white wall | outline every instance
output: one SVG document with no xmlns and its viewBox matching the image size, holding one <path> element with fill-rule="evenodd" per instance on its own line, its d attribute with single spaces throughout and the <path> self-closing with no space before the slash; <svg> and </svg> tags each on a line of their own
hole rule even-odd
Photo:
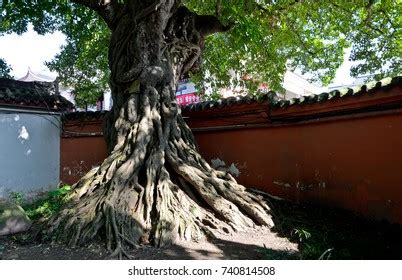
<svg viewBox="0 0 402 280">
<path fill-rule="evenodd" d="M 56 188 L 59 182 L 60 150 L 60 117 L 56 115 L 34 114 L 29 113 L 5 112 L 0 110 L 0 198 L 8 198 L 10 192 L 21 192 L 25 194 L 27 198 L 32 197 L 43 191 Z"/>
<path fill-rule="evenodd" d="M 284 79 L 283 86 L 286 90 L 286 94 L 285 98 L 288 99 L 307 95 L 318 94 L 323 92 L 326 91 L 322 88 L 309 82 L 302 76 L 290 71 L 287 71 L 284 76 Z"/>
<path fill-rule="evenodd" d="M 111 94 L 111 90 L 110 92 L 109 90 L 104 93 L 104 103 L 103 108 L 104 106 L 103 110 L 107 110 L 107 111 L 111 110 L 113 103 L 113 102 Z"/>
</svg>

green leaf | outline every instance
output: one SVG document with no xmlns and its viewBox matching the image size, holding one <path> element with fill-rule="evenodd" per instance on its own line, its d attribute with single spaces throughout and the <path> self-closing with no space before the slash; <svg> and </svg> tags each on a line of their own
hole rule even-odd
<svg viewBox="0 0 402 280">
<path fill-rule="evenodd" d="M 199 73 L 191 73 L 199 88 L 212 87 L 215 92 L 221 87 L 240 88 L 255 93 L 255 83 L 266 82 L 270 89 L 280 91 L 283 76 L 287 69 L 299 69 L 312 74 L 312 80 L 327 84 L 334 78 L 336 71 L 343 61 L 343 54 L 347 48 L 352 47 L 350 60 L 355 62 L 351 72 L 353 76 L 376 74 L 376 78 L 402 73 L 401 1 L 387 0 L 370 1 L 362 0 L 353 1 L 343 0 L 306 0 L 302 1 L 288 0 L 234 0 L 222 1 L 219 17 L 222 23 L 233 26 L 228 32 L 212 35 L 206 39 L 202 65 Z M 58 72 L 63 83 L 73 88 L 79 106 L 94 103 L 99 95 L 107 90 L 109 73 L 107 57 L 110 32 L 98 15 L 85 7 L 66 1 L 3 1 L 0 25 L 0 34 L 15 32 L 19 34 L 26 31 L 29 23 L 33 24 L 35 30 L 41 34 L 61 30 L 67 37 L 67 42 L 60 53 L 46 65 L 51 69 Z M 182 0 L 183 4 L 198 14 L 215 14 L 216 0 Z M 246 75 L 251 76 L 254 83 L 246 82 L 242 79 Z M 4 68 L 0 59 L 0 69 Z"/>
</svg>

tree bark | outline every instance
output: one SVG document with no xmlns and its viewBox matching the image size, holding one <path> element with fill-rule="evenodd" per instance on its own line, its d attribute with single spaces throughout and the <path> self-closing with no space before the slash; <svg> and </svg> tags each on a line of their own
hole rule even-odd
<svg viewBox="0 0 402 280">
<path fill-rule="evenodd" d="M 109 51 L 111 78 L 110 82 L 114 104 L 108 121 L 106 138 L 110 148 L 110 155 L 102 164 L 85 175 L 75 186 L 68 205 L 51 223 L 50 232 L 57 240 L 66 240 L 72 246 L 84 243 L 98 236 L 104 237 L 108 248 L 121 257 L 125 254 L 124 245 L 147 243 L 157 246 L 169 244 L 177 238 L 186 239 L 197 239 L 220 232 L 227 233 L 258 225 L 273 226 L 269 208 L 263 199 L 246 191 L 244 187 L 238 184 L 230 174 L 212 169 L 197 150 L 192 132 L 183 120 L 174 95 L 179 78 L 191 69 L 200 57 L 204 36 L 225 28 L 219 23 L 210 21 L 209 25 L 201 25 L 201 18 L 173 0 L 155 1 L 127 1 L 119 13 L 118 20 L 114 20 Z"/>
</svg>

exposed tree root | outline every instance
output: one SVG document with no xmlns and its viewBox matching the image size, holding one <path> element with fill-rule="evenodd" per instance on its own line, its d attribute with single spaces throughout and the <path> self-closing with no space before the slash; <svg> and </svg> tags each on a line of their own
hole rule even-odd
<svg viewBox="0 0 402 280">
<path fill-rule="evenodd" d="M 150 243 L 155 246 L 164 246 L 178 239 L 194 240 L 218 233 L 229 233 L 233 231 L 243 230 L 254 225 L 273 226 L 269 208 L 261 198 L 246 191 L 244 187 L 238 184 L 230 174 L 212 169 L 197 151 L 190 131 L 177 111 L 176 104 L 172 101 L 172 92 L 166 87 L 159 101 L 157 89 L 149 87 L 145 95 L 133 94 L 121 110 L 121 118 L 116 122 L 116 126 L 124 126 L 128 128 L 117 130 L 124 132 L 110 156 L 98 167 L 87 173 L 75 186 L 68 206 L 52 221 L 49 231 L 57 240 L 65 240 L 71 246 L 84 244 L 98 235 L 104 235 L 108 250 L 113 251 L 112 256 L 129 257 L 123 246 L 127 245 L 133 246 Z M 130 110 L 133 105 L 137 110 Z"/>
</svg>

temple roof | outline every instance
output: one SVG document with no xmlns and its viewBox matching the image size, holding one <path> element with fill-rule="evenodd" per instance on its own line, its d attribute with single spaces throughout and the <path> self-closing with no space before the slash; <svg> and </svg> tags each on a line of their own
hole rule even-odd
<svg viewBox="0 0 402 280">
<path fill-rule="evenodd" d="M 6 107 L 42 110 L 51 111 L 65 111 L 73 108 L 73 104 L 57 93 L 53 83 L 45 82 L 28 82 L 18 81 L 10 79 L 0 78 L 0 107 L 2 108 Z"/>
<path fill-rule="evenodd" d="M 51 77 L 37 73 L 32 72 L 30 68 L 28 68 L 28 70 L 24 77 L 17 79 L 19 81 L 30 82 L 36 81 L 41 82 L 52 82 L 56 79 Z"/>
</svg>

